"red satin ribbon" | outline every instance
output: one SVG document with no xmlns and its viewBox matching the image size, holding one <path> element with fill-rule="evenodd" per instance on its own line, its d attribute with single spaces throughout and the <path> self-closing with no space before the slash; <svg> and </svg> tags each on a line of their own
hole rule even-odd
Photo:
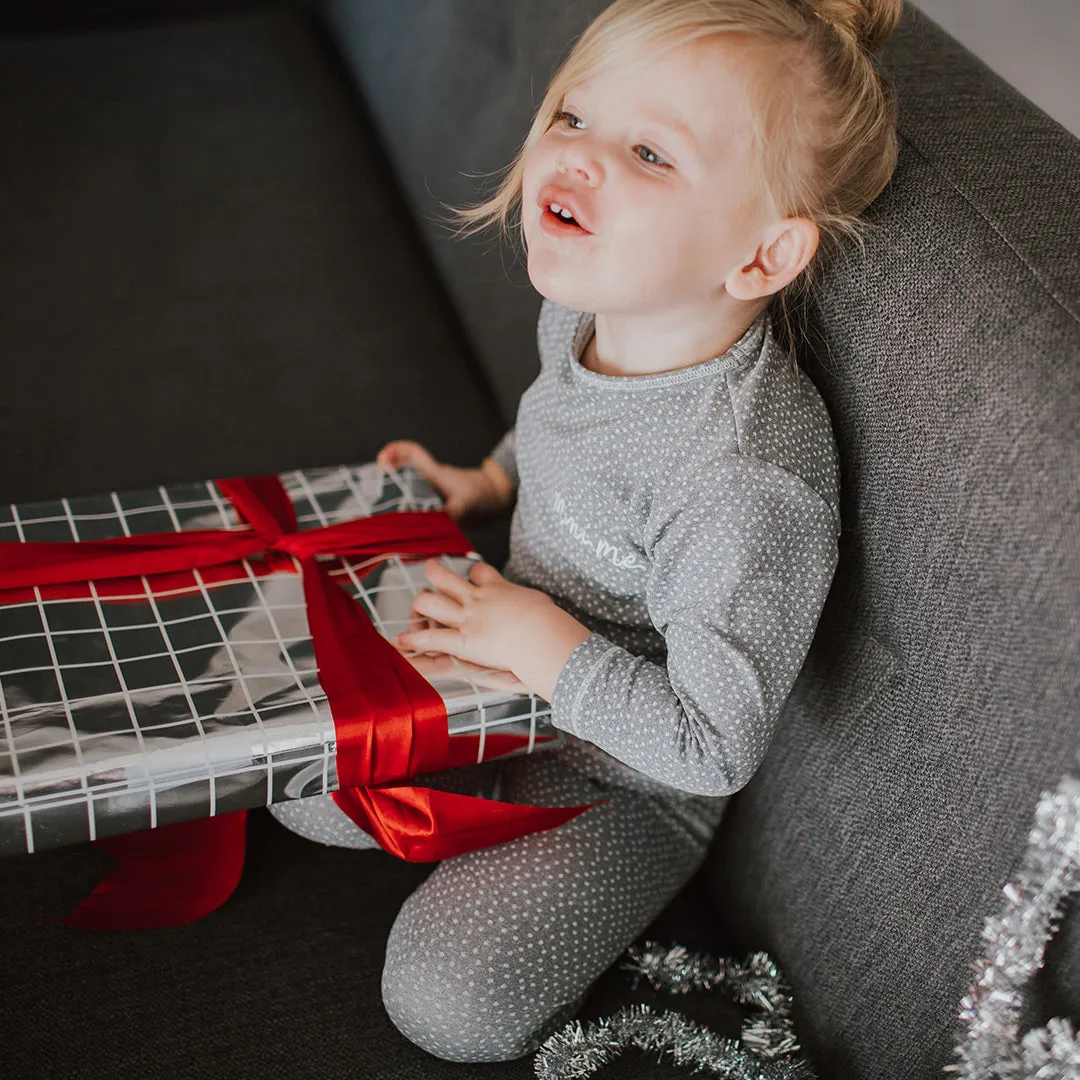
<svg viewBox="0 0 1080 1080">
<path fill-rule="evenodd" d="M 400 784 L 407 777 L 477 761 L 480 736 L 449 736 L 445 706 L 440 695 L 378 631 L 317 560 L 318 555 L 390 557 L 466 553 L 473 549 L 468 539 L 444 511 L 399 511 L 298 532 L 295 509 L 276 475 L 216 481 L 250 528 L 149 534 L 100 541 L 0 543 L 0 590 L 142 576 L 218 566 L 254 556 L 286 556 L 279 568 L 289 570 L 299 560 L 319 677 L 334 719 L 339 790 L 332 795 L 336 803 L 386 850 L 410 862 L 439 860 L 561 825 L 593 805 L 547 808 L 504 803 Z M 132 929 L 178 925 L 202 917 L 223 903 L 235 888 L 243 868 L 246 811 L 100 840 L 96 844 L 121 863 L 62 923 L 83 928 Z M 528 742 L 525 736 L 495 734 L 485 738 L 485 759 L 496 757 Z"/>
<path fill-rule="evenodd" d="M 97 840 L 95 846 L 118 861 L 118 865 L 64 918 L 50 921 L 81 929 L 108 930 L 150 929 L 185 924 L 209 914 L 229 898 L 239 883 L 245 856 L 246 810 Z"/>
</svg>

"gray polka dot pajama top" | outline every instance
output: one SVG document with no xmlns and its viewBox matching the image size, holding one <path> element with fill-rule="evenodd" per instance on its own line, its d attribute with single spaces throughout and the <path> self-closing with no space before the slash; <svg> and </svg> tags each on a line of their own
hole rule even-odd
<svg viewBox="0 0 1080 1080">
<path fill-rule="evenodd" d="M 826 407 L 807 375 L 796 370 L 773 338 L 767 310 L 725 354 L 687 369 L 622 378 L 591 372 L 578 362 L 593 330 L 593 317 L 544 300 L 538 326 L 541 373 L 522 397 L 515 424 L 491 453 L 518 485 L 506 578 L 545 591 L 592 631 L 563 666 L 552 696 L 552 722 L 566 737 L 559 749 L 443 773 L 432 786 L 536 805 L 598 804 L 560 828 L 443 861 L 405 901 L 389 934 L 382 980 L 384 1008 L 401 1033 L 432 1054 L 453 1061 L 500 1061 L 527 1054 L 578 1010 L 592 984 L 642 932 L 699 867 L 730 795 L 750 780 L 772 738 L 779 711 L 805 658 L 836 565 L 839 528 L 837 455 Z M 325 796 L 270 807 L 282 824 L 320 842 L 361 848 L 374 843 Z"/>
<path fill-rule="evenodd" d="M 696 366 L 652 375 L 621 377 L 592 372 L 578 361 L 593 332 L 593 317 L 544 300 L 537 327 L 541 372 L 522 397 L 515 425 L 491 453 L 519 485 L 505 577 L 545 591 L 593 632 L 572 654 L 557 680 L 551 704 L 553 726 L 592 744 L 627 766 L 674 788 L 712 797 L 730 794 L 747 784 L 767 750 L 778 716 L 808 650 L 837 563 L 839 465 L 827 408 L 806 373 L 796 370 L 773 336 L 767 308 L 726 353 Z"/>
</svg>

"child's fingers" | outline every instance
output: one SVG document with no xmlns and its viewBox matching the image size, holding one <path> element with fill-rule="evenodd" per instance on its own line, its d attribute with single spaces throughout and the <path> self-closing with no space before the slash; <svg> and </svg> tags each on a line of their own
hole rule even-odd
<svg viewBox="0 0 1080 1080">
<path fill-rule="evenodd" d="M 464 499 L 456 496 L 452 496 L 444 503 L 443 510 L 455 521 L 462 517 L 468 508 Z"/>
<path fill-rule="evenodd" d="M 415 597 L 413 603 L 413 611 L 425 616 L 445 626 L 455 626 L 463 621 L 466 616 L 466 612 L 460 603 L 441 593 L 425 590 Z"/>
<path fill-rule="evenodd" d="M 398 634 L 391 639 L 391 643 L 400 649 L 427 652 L 442 652 L 461 657 L 462 635 L 457 629 L 443 628 L 435 628 Z"/>
<path fill-rule="evenodd" d="M 441 464 L 424 446 L 412 441 L 402 440 L 390 444 L 382 450 L 376 460 L 383 467 L 401 468 L 406 465 L 410 466 L 445 496 L 447 494 L 444 483 L 449 471 L 448 467 Z M 449 511 L 453 514 L 461 508 L 455 506 Z"/>
<path fill-rule="evenodd" d="M 411 466 L 442 495 L 445 501 L 443 509 L 452 519 L 457 520 L 465 514 L 469 508 L 467 501 L 452 482 L 453 469 L 440 463 L 429 451 L 420 444 L 410 440 L 399 440 L 386 445 L 375 458 L 379 467 L 399 469 L 406 465 Z"/>
<path fill-rule="evenodd" d="M 385 469 L 396 468 L 396 443 L 391 442 L 378 451 L 375 460 L 380 467 Z"/>
<path fill-rule="evenodd" d="M 426 475 L 425 470 L 430 471 L 438 465 L 433 456 L 419 443 L 409 440 L 396 440 L 386 445 L 379 453 L 376 459 L 377 463 L 384 467 L 400 468 L 408 464 Z"/>
<path fill-rule="evenodd" d="M 463 606 L 476 591 L 472 583 L 441 562 L 431 557 L 424 564 L 425 577 L 441 592 L 452 598 L 459 605 Z"/>
<path fill-rule="evenodd" d="M 405 657 L 412 667 L 429 681 L 437 679 L 455 676 L 454 659 L 445 654 L 430 655 L 421 653 L 411 653 Z"/>
<path fill-rule="evenodd" d="M 412 653 L 406 657 L 413 667 L 429 681 L 445 678 L 460 677 L 469 678 L 480 688 L 522 693 L 528 693 L 529 689 L 510 671 L 488 668 L 441 653 L 430 654 L 422 653 Z"/>
<path fill-rule="evenodd" d="M 478 561 L 471 566 L 465 575 L 466 579 L 478 585 L 493 584 L 504 580 L 502 574 L 492 565 L 484 561 Z"/>
</svg>

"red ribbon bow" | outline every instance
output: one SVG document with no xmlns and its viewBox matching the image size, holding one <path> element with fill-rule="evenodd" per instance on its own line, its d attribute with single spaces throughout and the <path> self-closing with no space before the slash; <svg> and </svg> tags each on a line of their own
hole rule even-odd
<svg viewBox="0 0 1080 1080">
<path fill-rule="evenodd" d="M 140 576 L 218 566 L 258 555 L 278 560 L 281 570 L 300 565 L 316 662 L 335 725 L 339 789 L 332 796 L 339 807 L 386 850 L 408 861 L 434 861 L 561 825 L 593 805 L 549 808 L 511 804 L 400 784 L 404 778 L 478 761 L 479 736 L 449 736 L 445 705 L 440 695 L 379 632 L 319 563 L 317 555 L 392 557 L 469 553 L 473 545 L 444 511 L 398 511 L 298 532 L 294 507 L 277 475 L 216 481 L 248 525 L 246 529 L 186 531 L 77 542 L 28 542 L 0 545 L 0 589 Z M 237 886 L 243 865 L 246 810 L 97 841 L 98 846 L 122 863 L 61 922 L 84 928 L 131 929 L 178 925 L 204 916 L 225 901 Z M 523 735 L 488 734 L 484 757 L 497 757 L 528 741 Z"/>
</svg>

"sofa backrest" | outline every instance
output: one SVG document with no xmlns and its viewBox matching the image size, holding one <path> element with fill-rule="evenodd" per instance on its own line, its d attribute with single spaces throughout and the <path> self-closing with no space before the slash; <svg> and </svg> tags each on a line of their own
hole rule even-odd
<svg viewBox="0 0 1080 1080">
<path fill-rule="evenodd" d="M 466 241 L 452 239 L 444 204 L 459 206 L 474 203 L 494 188 L 498 175 L 520 147 L 552 73 L 578 35 L 610 0 L 530 0 L 522 3 L 493 0 L 409 0 L 409 4 L 371 0 L 322 0 L 320 6 L 384 140 L 386 153 L 405 192 L 471 342 L 497 396 L 507 428 L 513 423 L 521 394 L 539 371 L 535 327 L 541 300 L 526 275 L 523 259 L 490 235 Z"/>
<path fill-rule="evenodd" d="M 802 357 L 828 405 L 841 449 L 843 530 L 840 565 L 809 656 L 785 710 L 784 724 L 760 772 L 735 801 L 711 858 L 713 890 L 733 942 L 771 945 L 793 982 L 807 1044 L 838 1077 L 901 1079 L 939 1075 L 958 1034 L 956 1018 L 986 917 L 1001 910 L 1003 886 L 1023 852 L 1040 792 L 1056 787 L 1080 742 L 1080 142 L 911 6 L 882 59 L 899 92 L 901 151 L 895 179 L 867 212 L 874 227 L 865 254 L 832 266 L 821 297 L 805 311 Z M 1080 949 L 1075 928 L 1051 978 L 1076 996 Z"/>
<path fill-rule="evenodd" d="M 873 226 L 866 249 L 832 265 L 822 294 L 803 312 L 800 357 L 827 400 L 842 453 L 842 560 L 809 656 L 785 710 L 781 729 L 758 775 L 734 799 L 710 858 L 717 910 L 734 949 L 768 948 L 793 982 L 799 1029 L 814 1061 L 830 1076 L 898 1080 L 939 1075 L 958 1033 L 955 1016 L 980 947 L 979 933 L 1022 851 L 1039 793 L 1055 786 L 1078 744 L 1080 678 L 1080 143 L 910 4 L 881 61 L 900 92 L 901 153 L 895 179 L 866 214 Z M 468 332 L 511 422 L 520 393 L 536 374 L 534 322 L 539 299 L 495 243 L 455 242 L 433 221 L 439 203 L 475 200 L 475 174 L 502 167 L 520 143 L 549 75 L 575 36 L 606 3 L 411 0 L 407 6 L 369 0 L 328 0 L 326 9 L 352 64 Z M 1057 956 L 1059 985 L 1067 991 L 1070 954 Z"/>
<path fill-rule="evenodd" d="M 276 9 L 208 18 L 157 18 L 215 5 L 174 0 L 101 3 L 17 6 L 44 32 L 0 35 L 0 115 L 5 116 L 0 184 L 0 446 L 0 503 L 49 499 L 220 476 L 369 460 L 390 438 L 421 438 L 446 461 L 482 455 L 503 430 L 497 407 L 384 165 L 350 84 L 336 65 L 318 21 L 303 10 Z"/>
</svg>

